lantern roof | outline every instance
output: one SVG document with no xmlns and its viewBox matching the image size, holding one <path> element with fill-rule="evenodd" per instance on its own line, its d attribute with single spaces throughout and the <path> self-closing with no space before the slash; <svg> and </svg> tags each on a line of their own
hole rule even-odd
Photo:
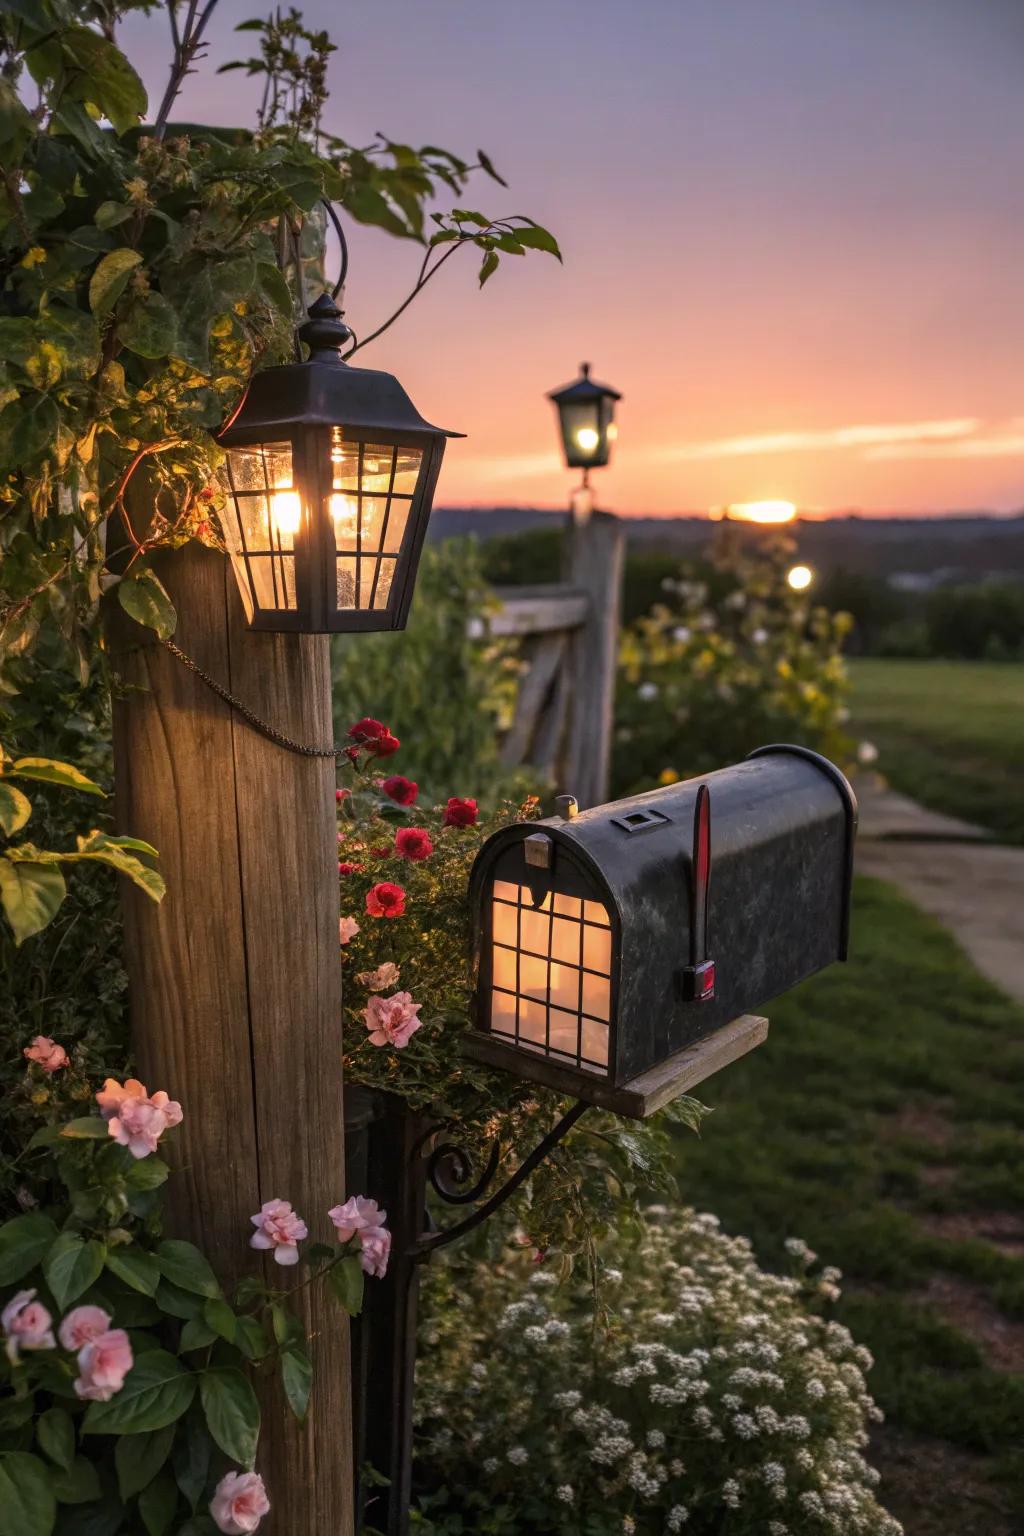
<svg viewBox="0 0 1024 1536">
<path fill-rule="evenodd" d="M 557 405 L 568 404 L 578 404 L 605 398 L 619 401 L 622 397 L 621 393 L 590 378 L 590 364 L 584 361 L 580 366 L 580 378 L 558 390 L 549 392 L 548 398 Z"/>
<path fill-rule="evenodd" d="M 400 382 L 390 373 L 350 366 L 341 356 L 341 349 L 352 336 L 333 300 L 326 293 L 309 309 L 309 319 L 299 330 L 299 337 L 310 348 L 307 361 L 274 366 L 254 374 L 237 409 L 215 438 L 223 446 L 263 439 L 296 426 L 340 426 L 388 433 L 407 433 L 449 438 L 465 434 L 437 427 L 421 417 Z"/>
</svg>

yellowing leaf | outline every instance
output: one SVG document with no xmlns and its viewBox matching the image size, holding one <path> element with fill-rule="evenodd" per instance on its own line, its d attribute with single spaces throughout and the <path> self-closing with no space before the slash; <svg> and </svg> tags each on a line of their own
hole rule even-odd
<svg viewBox="0 0 1024 1536">
<path fill-rule="evenodd" d="M 93 273 L 89 285 L 89 302 L 91 310 L 98 317 L 107 314 L 117 301 L 126 286 L 132 271 L 143 262 L 140 253 L 126 246 L 107 253 L 98 264 Z"/>
<path fill-rule="evenodd" d="M 71 788 L 105 798 L 103 789 L 72 765 L 60 761 L 37 757 L 22 757 L 13 763 L 7 772 L 19 777 Z"/>
<path fill-rule="evenodd" d="M 12 928 L 17 946 L 47 926 L 59 908 L 66 894 L 65 881 L 59 869 L 50 864 L 30 862 L 13 862 L 9 857 L 0 857 L 0 900 L 6 917 Z"/>
<path fill-rule="evenodd" d="M 31 802 L 22 792 L 10 784 L 0 781 L 0 828 L 8 837 L 23 828 L 31 816 L 32 809 Z"/>
</svg>

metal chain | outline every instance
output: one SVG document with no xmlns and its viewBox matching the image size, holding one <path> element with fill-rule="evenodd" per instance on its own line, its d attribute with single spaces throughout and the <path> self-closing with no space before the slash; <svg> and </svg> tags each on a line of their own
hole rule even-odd
<svg viewBox="0 0 1024 1536">
<path fill-rule="evenodd" d="M 162 643 L 168 651 L 238 713 L 256 730 L 277 745 L 302 756 L 317 758 L 337 758 L 347 755 L 352 745 L 333 745 L 329 748 L 322 748 L 296 742 L 263 720 L 212 677 L 191 657 L 170 640 L 164 639 Z"/>
</svg>

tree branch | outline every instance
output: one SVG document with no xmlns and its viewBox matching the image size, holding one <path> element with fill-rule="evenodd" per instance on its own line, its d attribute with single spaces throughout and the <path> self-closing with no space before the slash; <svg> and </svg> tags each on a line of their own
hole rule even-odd
<svg viewBox="0 0 1024 1536">
<path fill-rule="evenodd" d="M 178 0 L 167 0 L 174 53 L 169 80 L 154 125 L 154 138 L 163 139 L 170 111 L 202 43 L 204 32 L 218 0 L 207 0 L 203 10 L 199 12 L 199 0 L 189 0 L 184 25 L 179 27 L 177 16 Z"/>
</svg>

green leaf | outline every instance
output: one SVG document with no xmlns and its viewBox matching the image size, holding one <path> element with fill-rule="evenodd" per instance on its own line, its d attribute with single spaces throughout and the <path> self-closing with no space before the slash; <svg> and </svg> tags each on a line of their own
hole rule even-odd
<svg viewBox="0 0 1024 1536">
<path fill-rule="evenodd" d="M 16 163 L 18 158 L 34 134 L 33 120 L 8 78 L 1 78 L 0 83 L 0 146 L 3 150 L 4 162 Z"/>
<path fill-rule="evenodd" d="M 482 150 L 477 150 L 477 157 L 480 165 L 484 172 L 500 185 L 507 188 L 508 184 L 500 175 L 496 170 L 489 156 Z"/>
<path fill-rule="evenodd" d="M 32 811 L 31 801 L 16 787 L 0 779 L 0 830 L 9 837 L 23 828 L 31 817 Z"/>
<path fill-rule="evenodd" d="M 48 925 L 58 910 L 66 894 L 66 885 L 60 870 L 51 865 L 29 862 L 14 862 L 0 855 L 0 903 L 14 933 L 16 947 Z"/>
<path fill-rule="evenodd" d="M 274 1303 L 271 1307 L 272 1326 L 275 1339 L 279 1346 L 302 1345 L 305 1341 L 305 1332 L 298 1318 L 286 1308 L 278 1303 Z"/>
<path fill-rule="evenodd" d="M 335 1297 L 351 1316 L 358 1316 L 362 1309 L 365 1277 L 358 1254 L 352 1254 L 343 1259 L 327 1272 L 328 1282 Z"/>
<path fill-rule="evenodd" d="M 94 221 L 97 228 L 104 231 L 111 229 L 131 218 L 133 214 L 133 208 L 129 205 L 115 201 L 109 200 L 100 204 L 95 213 Z"/>
<path fill-rule="evenodd" d="M 257 1361 L 265 1357 L 270 1352 L 270 1344 L 263 1326 L 254 1318 L 243 1316 L 238 1318 L 238 1332 L 237 1345 L 247 1360 Z"/>
<path fill-rule="evenodd" d="M 127 1500 L 147 1486 L 166 1462 L 171 1450 L 175 1432 L 173 1424 L 159 1430 L 147 1433 L 120 1436 L 115 1445 L 114 1456 L 121 1499 Z"/>
<path fill-rule="evenodd" d="M 184 1290 L 206 1297 L 220 1296 L 220 1286 L 209 1263 L 193 1244 L 181 1240 L 167 1239 L 160 1243 L 156 1252 L 156 1257 L 162 1273 L 166 1279 Z"/>
<path fill-rule="evenodd" d="M 312 1384 L 312 1363 L 305 1351 L 292 1348 L 283 1352 L 281 1356 L 282 1381 L 287 1401 L 292 1411 L 300 1423 L 304 1421 L 307 1410 Z"/>
<path fill-rule="evenodd" d="M 712 1108 L 691 1096 L 684 1095 L 670 1103 L 663 1112 L 667 1118 L 692 1130 L 699 1131 L 702 1121 L 713 1112 Z"/>
<path fill-rule="evenodd" d="M 103 1494 L 97 1470 L 94 1464 L 84 1457 L 76 1457 L 70 1469 L 53 1476 L 52 1486 L 58 1502 L 62 1504 L 82 1504 L 98 1500 Z"/>
<path fill-rule="evenodd" d="M 561 263 L 562 256 L 556 239 L 550 232 L 541 226 L 534 224 L 520 226 L 515 229 L 514 238 L 522 246 L 541 250 L 553 255 Z"/>
<path fill-rule="evenodd" d="M 14 1218 L 0 1227 L 0 1286 L 8 1286 L 18 1281 L 39 1264 L 57 1236 L 57 1228 L 50 1218 L 39 1213 L 28 1213 Z"/>
<path fill-rule="evenodd" d="M 136 839 L 121 839 L 95 829 L 86 836 L 77 838 L 78 852 L 59 855 L 61 862 L 96 862 L 104 864 L 127 876 L 155 902 L 161 901 L 166 892 L 166 884 L 160 873 L 140 861 L 127 849 L 137 846 L 152 854 L 156 852 L 147 844 L 140 844 Z"/>
<path fill-rule="evenodd" d="M 120 247 L 104 255 L 96 267 L 90 280 L 88 293 L 90 309 L 100 319 L 111 310 L 123 292 L 134 269 L 142 263 L 143 258 L 139 252 L 128 247 Z"/>
<path fill-rule="evenodd" d="M 63 1311 L 94 1283 L 103 1270 L 105 1253 L 104 1244 L 94 1239 L 86 1241 L 74 1233 L 64 1232 L 57 1237 L 43 1263 L 43 1271 L 48 1285 L 59 1308 Z"/>
<path fill-rule="evenodd" d="M 149 1536 L 164 1536 L 171 1526 L 178 1506 L 179 1490 L 170 1472 L 161 1472 L 139 1497 L 139 1513 Z"/>
<path fill-rule="evenodd" d="M 155 1299 L 161 1310 L 168 1315 L 187 1321 L 201 1314 L 203 1302 L 201 1297 L 179 1288 L 163 1278 L 158 1288 Z"/>
<path fill-rule="evenodd" d="M 482 287 L 493 273 L 497 270 L 500 258 L 496 252 L 492 250 L 486 253 L 479 271 L 479 286 Z"/>
<path fill-rule="evenodd" d="M 14 761 L 8 772 L 14 776 L 74 789 L 103 798 L 107 797 L 103 789 L 72 765 L 64 762 L 40 757 L 23 757 Z"/>
<path fill-rule="evenodd" d="M 73 1466 L 75 1451 L 75 1430 L 70 1414 L 60 1407 L 53 1407 L 41 1414 L 36 1427 L 37 1440 L 40 1448 L 49 1459 L 66 1471 Z"/>
<path fill-rule="evenodd" d="M 108 1139 L 110 1134 L 108 1121 L 99 1116 L 87 1116 L 74 1119 L 60 1127 L 59 1133 L 62 1138 L 85 1140 L 99 1140 Z"/>
<path fill-rule="evenodd" d="M 265 296 L 283 316 L 290 319 L 293 312 L 293 298 L 288 283 L 281 271 L 275 264 L 267 262 L 257 262 L 257 270 L 259 285 Z"/>
<path fill-rule="evenodd" d="M 212 1446 L 201 1410 L 197 1406 L 187 1417 L 176 1438 L 172 1456 L 173 1471 L 179 1488 L 194 1512 L 207 1484 L 212 1453 Z"/>
<path fill-rule="evenodd" d="M 230 1344 L 235 1343 L 237 1334 L 237 1318 L 232 1308 L 221 1296 L 206 1300 L 203 1310 L 203 1318 L 216 1334 Z"/>
<path fill-rule="evenodd" d="M 146 112 L 148 101 L 146 90 L 139 76 L 123 53 L 105 37 L 84 27 L 72 27 L 60 32 L 62 52 L 76 68 L 66 89 L 74 99 L 95 105 L 110 121 L 119 136 L 135 125 Z"/>
<path fill-rule="evenodd" d="M 23 1452 L 0 1453 L 0 1536 L 50 1536 L 56 1519 L 56 1502 L 52 1486 L 52 1470 L 39 1458 Z"/>
<path fill-rule="evenodd" d="M 194 1350 L 206 1348 L 216 1340 L 218 1336 L 217 1332 L 208 1324 L 202 1316 L 197 1315 L 186 1322 L 181 1333 L 179 1345 L 179 1353 L 186 1353 Z"/>
<path fill-rule="evenodd" d="M 127 349 L 142 357 L 153 359 L 165 357 L 174 351 L 177 338 L 177 314 L 173 307 L 162 294 L 151 292 L 133 302 L 126 318 L 118 326 L 117 337 Z"/>
<path fill-rule="evenodd" d="M 155 1295 L 161 1278 L 158 1264 L 151 1255 L 137 1248 L 122 1247 L 109 1250 L 106 1256 L 106 1267 L 127 1285 L 136 1291 L 151 1296 Z"/>
<path fill-rule="evenodd" d="M 168 639 L 173 635 L 176 625 L 176 612 L 163 584 L 152 570 L 144 569 L 138 575 L 125 577 L 117 586 L 120 605 L 137 622 L 154 630 L 161 639 Z"/>
<path fill-rule="evenodd" d="M 251 1384 L 241 1371 L 228 1367 L 206 1370 L 200 1378 L 200 1394 L 207 1425 L 214 1441 L 229 1458 L 248 1469 L 254 1464 L 260 1426 L 259 1406 Z"/>
<path fill-rule="evenodd" d="M 127 1188 L 136 1192 L 144 1192 L 154 1190 L 166 1182 L 169 1174 L 169 1167 L 156 1155 L 152 1154 L 143 1159 L 135 1160 L 124 1176 L 124 1181 Z"/>
<path fill-rule="evenodd" d="M 82 1434 L 133 1434 L 161 1429 L 177 1421 L 188 1409 L 195 1393 L 196 1377 L 181 1366 L 174 1356 L 161 1349 L 153 1349 L 139 1355 L 122 1388 L 109 1402 L 91 1402 L 82 1423 Z"/>
</svg>

